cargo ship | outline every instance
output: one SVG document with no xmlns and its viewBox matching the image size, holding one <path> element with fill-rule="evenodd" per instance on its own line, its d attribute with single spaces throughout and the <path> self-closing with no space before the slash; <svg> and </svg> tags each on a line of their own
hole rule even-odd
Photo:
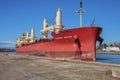
<svg viewBox="0 0 120 80">
<path fill-rule="evenodd" d="M 101 44 L 103 40 L 100 36 L 101 32 L 102 32 L 102 28 L 94 25 L 88 26 L 82 26 L 82 15 L 84 11 L 83 12 L 82 5 L 82 1 L 80 1 L 80 9 L 76 11 L 80 14 L 80 27 L 76 28 L 69 29 L 65 29 L 65 26 L 62 25 L 62 10 L 59 8 L 56 14 L 56 24 L 54 25 L 48 26 L 48 23 L 46 18 L 44 18 L 43 25 L 43 30 L 39 31 L 43 34 L 43 38 L 36 38 L 34 34 L 34 28 L 31 29 L 31 33 L 27 32 L 26 33 L 22 33 L 22 36 L 18 38 L 17 37 L 16 46 L 16 54 L 20 55 L 29 56 L 43 56 L 53 58 L 69 59 L 78 60 L 92 61 L 96 61 L 96 42 L 99 41 L 100 43 Z M 48 33 L 51 33 L 51 38 L 48 38 Z"/>
</svg>

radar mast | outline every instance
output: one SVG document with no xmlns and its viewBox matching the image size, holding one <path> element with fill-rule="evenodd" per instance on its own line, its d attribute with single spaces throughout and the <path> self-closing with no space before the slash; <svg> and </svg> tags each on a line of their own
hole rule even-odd
<svg viewBox="0 0 120 80">
<path fill-rule="evenodd" d="M 77 10 L 77 13 L 81 14 L 80 15 L 80 27 L 82 27 L 82 15 L 84 12 L 82 8 L 82 0 L 80 2 L 80 8 L 81 9 Z"/>
</svg>

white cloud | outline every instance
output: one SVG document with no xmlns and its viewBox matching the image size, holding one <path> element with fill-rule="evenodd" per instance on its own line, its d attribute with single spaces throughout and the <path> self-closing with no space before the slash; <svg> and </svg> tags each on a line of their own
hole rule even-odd
<svg viewBox="0 0 120 80">
<path fill-rule="evenodd" d="M 15 42 L 13 41 L 0 41 L 0 43 L 4 43 L 15 44 Z"/>
<path fill-rule="evenodd" d="M 5 48 L 15 48 L 15 42 L 13 41 L 0 41 L 0 47 Z"/>
</svg>

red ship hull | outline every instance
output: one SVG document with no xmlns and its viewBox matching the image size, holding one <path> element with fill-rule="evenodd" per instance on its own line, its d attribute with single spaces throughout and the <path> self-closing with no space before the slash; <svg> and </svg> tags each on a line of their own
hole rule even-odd
<svg viewBox="0 0 120 80">
<path fill-rule="evenodd" d="M 77 60 L 82 60 L 95 61 L 96 59 L 96 41 L 102 42 L 103 40 L 104 39 L 100 38 L 100 34 L 102 30 L 101 28 L 92 26 L 90 27 L 76 28 L 67 30 L 63 30 L 59 31 L 59 33 L 55 34 L 57 33 L 52 33 L 53 39 L 42 39 L 40 42 L 40 40 L 30 44 L 26 44 L 25 46 L 25 44 L 19 47 L 16 47 L 16 50 L 17 54 L 24 55 L 31 55 L 44 56 L 54 58 L 72 59 Z"/>
</svg>

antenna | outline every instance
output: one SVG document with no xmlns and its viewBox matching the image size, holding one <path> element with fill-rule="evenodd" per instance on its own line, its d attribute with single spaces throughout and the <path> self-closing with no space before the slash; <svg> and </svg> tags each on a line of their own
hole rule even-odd
<svg viewBox="0 0 120 80">
<path fill-rule="evenodd" d="M 80 8 L 82 8 L 82 0 L 80 2 Z"/>
<path fill-rule="evenodd" d="M 80 27 L 82 27 L 82 15 L 84 12 L 82 9 L 82 0 L 80 2 L 80 9 L 78 11 L 77 9 L 77 13 L 81 14 L 80 15 Z"/>
<path fill-rule="evenodd" d="M 95 20 L 94 18 L 91 24 L 91 26 L 93 26 L 95 22 Z"/>
</svg>

